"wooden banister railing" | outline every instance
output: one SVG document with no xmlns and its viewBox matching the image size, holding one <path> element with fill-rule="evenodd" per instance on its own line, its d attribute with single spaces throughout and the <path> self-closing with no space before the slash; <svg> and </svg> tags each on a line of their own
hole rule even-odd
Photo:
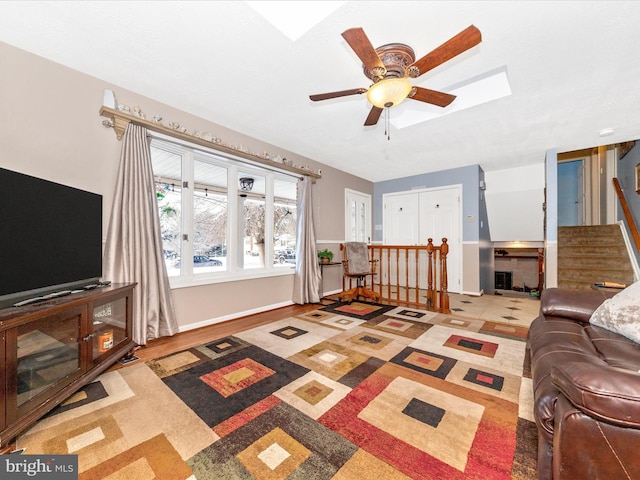
<svg viewBox="0 0 640 480">
<path fill-rule="evenodd" d="M 438 311 L 442 313 L 451 313 L 449 306 L 447 265 L 447 258 L 449 247 L 446 238 L 442 238 L 442 244 L 438 247 L 434 246 L 430 237 L 427 244 L 428 261 L 428 274 L 427 305 L 428 309 Z"/>
<path fill-rule="evenodd" d="M 442 313 L 450 313 L 448 292 L 447 263 L 447 256 L 449 249 L 446 238 L 442 238 L 442 245 L 437 247 L 429 237 L 427 245 L 414 246 L 400 245 L 369 245 L 370 260 L 378 260 L 378 270 L 373 280 L 372 290 L 380 295 L 382 301 L 392 302 L 401 305 L 409 305 Z"/>
<path fill-rule="evenodd" d="M 635 247 L 637 252 L 640 252 L 640 235 L 634 221 L 623 191 L 617 178 L 613 178 L 612 180 L 619 200 L 626 220 L 626 222 L 629 227 L 631 235 L 634 241 Z"/>
</svg>

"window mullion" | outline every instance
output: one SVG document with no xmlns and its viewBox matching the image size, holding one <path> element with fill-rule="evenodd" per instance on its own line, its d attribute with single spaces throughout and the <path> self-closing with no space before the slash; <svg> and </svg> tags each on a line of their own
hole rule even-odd
<svg viewBox="0 0 640 480">
<path fill-rule="evenodd" d="M 244 254 L 242 246 L 243 233 L 240 229 L 242 214 L 239 208 L 240 203 L 238 193 L 238 167 L 232 164 L 228 166 L 227 188 L 228 200 L 228 212 L 227 233 L 228 243 L 227 254 L 228 270 L 236 273 L 239 269 L 239 263 L 243 258 Z"/>
<path fill-rule="evenodd" d="M 182 191 L 182 206 L 183 210 L 182 223 L 182 234 L 183 232 L 182 249 L 181 276 L 193 277 L 193 245 L 194 233 L 193 229 L 194 201 L 193 195 L 194 175 L 194 160 L 192 152 L 186 151 L 183 156 L 182 175 L 183 184 Z"/>
<path fill-rule="evenodd" d="M 265 240 L 264 267 L 269 270 L 274 268 L 273 258 L 274 260 L 274 217 L 275 213 L 274 194 L 274 175 L 270 173 L 266 175 L 265 194 Z"/>
</svg>

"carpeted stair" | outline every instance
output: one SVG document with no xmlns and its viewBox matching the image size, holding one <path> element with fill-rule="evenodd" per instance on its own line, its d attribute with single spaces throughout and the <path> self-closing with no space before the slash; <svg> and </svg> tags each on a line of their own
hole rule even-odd
<svg viewBox="0 0 640 480">
<path fill-rule="evenodd" d="M 628 285 L 634 282 L 633 271 L 620 226 L 616 224 L 610 225 L 558 227 L 558 287 L 576 290 L 591 289 L 593 284 L 597 282 L 614 282 Z"/>
</svg>

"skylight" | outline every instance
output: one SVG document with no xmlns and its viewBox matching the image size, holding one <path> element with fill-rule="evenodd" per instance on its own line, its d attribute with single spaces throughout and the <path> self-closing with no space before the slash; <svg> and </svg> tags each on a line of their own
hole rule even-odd
<svg viewBox="0 0 640 480">
<path fill-rule="evenodd" d="M 458 96 L 449 107 L 442 108 L 421 102 L 406 100 L 401 107 L 393 109 L 390 121 L 394 127 L 400 129 L 440 117 L 458 111 L 466 109 L 501 98 L 511 95 L 511 90 L 506 71 L 506 66 L 467 80 L 442 91 Z"/>
<path fill-rule="evenodd" d="M 247 1 L 246 3 L 284 34 L 294 42 L 312 28 L 319 23 L 345 3 L 344 1 Z"/>
</svg>

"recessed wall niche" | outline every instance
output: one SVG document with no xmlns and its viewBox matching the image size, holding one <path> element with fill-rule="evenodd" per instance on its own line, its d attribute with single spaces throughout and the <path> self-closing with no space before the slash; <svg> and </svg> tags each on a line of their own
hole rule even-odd
<svg viewBox="0 0 640 480">
<path fill-rule="evenodd" d="M 505 290 L 528 293 L 532 290 L 540 291 L 542 280 L 542 249 L 538 248 L 503 248 L 494 248 L 494 257 L 495 287 L 496 291 Z"/>
</svg>

